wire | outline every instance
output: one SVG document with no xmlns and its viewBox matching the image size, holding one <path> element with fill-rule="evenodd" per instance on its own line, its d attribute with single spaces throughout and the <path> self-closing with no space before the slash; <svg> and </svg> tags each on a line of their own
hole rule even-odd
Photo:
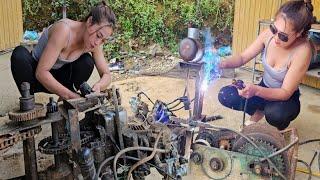
<svg viewBox="0 0 320 180">
<path fill-rule="evenodd" d="M 307 144 L 312 142 L 316 142 L 320 141 L 320 139 L 309 139 L 311 140 L 307 140 L 299 143 L 299 145 L 302 145 Z"/>
<path fill-rule="evenodd" d="M 134 170 L 135 169 L 142 164 L 146 163 L 147 162 L 153 158 L 156 153 L 156 148 L 157 150 L 158 143 L 163 132 L 163 130 L 161 130 L 157 136 L 156 139 L 153 149 L 152 153 L 148 156 L 142 159 L 136 163 L 132 166 L 131 167 L 129 171 L 127 176 L 127 180 L 130 180 L 131 174 Z"/>
<path fill-rule="evenodd" d="M 271 158 L 277 155 L 278 155 L 283 152 L 287 150 L 297 143 L 298 143 L 299 139 L 297 137 L 295 140 L 285 147 L 269 155 L 268 158 Z M 263 158 L 261 159 L 259 160 L 262 161 L 266 160 L 267 159 Z"/>
<path fill-rule="evenodd" d="M 137 95 L 139 98 L 141 94 L 145 96 L 153 105 L 155 104 L 149 97 L 147 94 L 141 91 L 141 93 L 140 91 Z"/>
<path fill-rule="evenodd" d="M 305 162 L 305 161 L 298 159 L 297 163 L 298 162 L 299 162 L 303 164 L 307 167 L 309 176 L 308 179 L 309 180 L 311 180 L 312 175 L 312 171 L 310 165 Z"/>
</svg>

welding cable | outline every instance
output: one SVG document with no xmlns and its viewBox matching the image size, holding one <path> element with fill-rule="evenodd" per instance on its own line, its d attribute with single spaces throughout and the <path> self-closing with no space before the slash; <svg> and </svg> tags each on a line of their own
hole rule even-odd
<svg viewBox="0 0 320 180">
<path fill-rule="evenodd" d="M 299 139 L 296 137 L 294 141 L 287 145 L 286 147 L 282 148 L 279 150 L 269 155 L 268 154 L 268 158 L 270 158 L 270 159 L 275 156 L 278 155 L 287 150 L 297 143 L 298 143 Z M 265 158 L 261 158 L 260 161 L 264 161 L 267 159 Z"/>
<path fill-rule="evenodd" d="M 152 151 L 155 149 L 148 147 L 143 147 L 140 146 L 136 147 L 130 147 L 123 149 L 118 153 L 116 155 L 113 162 L 113 170 L 115 173 L 114 172 L 115 179 L 118 179 L 116 171 L 117 166 L 116 168 L 118 158 L 123 154 L 130 151 L 140 150 L 143 151 Z M 162 149 L 156 149 L 156 152 L 165 153 L 171 152 L 169 151 L 171 150 Z"/>
<path fill-rule="evenodd" d="M 140 91 L 137 95 L 137 97 L 140 97 L 141 94 L 144 95 L 154 106 L 154 103 L 149 97 L 147 94 L 141 91 L 141 92 Z"/>
<path fill-rule="evenodd" d="M 246 111 L 247 110 L 248 98 L 245 98 L 245 102 L 243 110 L 243 116 L 242 127 L 246 126 L 245 125 Z"/>
<path fill-rule="evenodd" d="M 176 104 L 171 107 L 167 106 L 170 104 L 166 104 L 166 105 L 168 109 L 172 109 L 176 107 L 182 103 L 181 99 L 180 101 L 179 99 L 179 103 Z"/>
<path fill-rule="evenodd" d="M 316 142 L 320 141 L 320 139 L 309 139 L 311 140 L 307 140 L 299 143 L 299 145 L 302 145 L 307 144 L 312 142 Z"/>
<path fill-rule="evenodd" d="M 312 175 L 312 171 L 310 165 L 304 161 L 299 159 L 298 160 L 297 162 L 299 162 L 303 164 L 307 167 L 309 176 L 308 179 L 309 180 L 311 180 Z"/>
<path fill-rule="evenodd" d="M 156 153 L 156 148 L 157 150 L 158 143 L 162 134 L 163 134 L 163 130 L 161 130 L 157 136 L 156 139 L 153 149 L 152 153 L 148 156 L 142 159 L 136 163 L 132 166 L 131 167 L 129 171 L 127 176 L 127 180 L 130 180 L 131 175 L 134 170 L 139 166 L 142 164 L 146 163 L 147 162 L 153 158 Z"/>
<path fill-rule="evenodd" d="M 208 129 L 212 128 L 214 129 L 227 130 L 235 133 L 239 135 L 244 138 L 257 149 L 260 153 L 268 162 L 276 171 L 281 177 L 285 180 L 287 179 L 275 165 L 263 152 L 257 145 L 257 144 L 252 141 L 249 137 L 240 132 L 238 132 L 234 130 L 228 128 L 216 126 L 206 123 L 200 123 L 207 126 L 206 128 Z M 197 123 L 201 124 L 198 122 L 197 122 Z M 208 127 L 210 128 L 207 128 Z"/>
<path fill-rule="evenodd" d="M 174 109 L 170 108 L 170 111 L 174 112 L 180 110 L 185 107 L 184 105 L 180 107 L 176 109 Z M 191 103 L 195 100 L 193 99 L 189 102 Z"/>
<path fill-rule="evenodd" d="M 179 103 L 181 103 L 181 100 L 180 102 L 181 97 L 177 98 L 171 102 L 165 104 L 168 106 L 178 101 L 180 101 Z"/>
</svg>

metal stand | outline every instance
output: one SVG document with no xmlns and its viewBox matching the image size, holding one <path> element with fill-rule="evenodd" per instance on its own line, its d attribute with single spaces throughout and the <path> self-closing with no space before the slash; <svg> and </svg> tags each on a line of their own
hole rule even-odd
<svg viewBox="0 0 320 180">
<path fill-rule="evenodd" d="M 180 62 L 180 68 L 185 69 L 192 69 L 197 71 L 197 73 L 195 85 L 195 94 L 193 112 L 191 120 L 196 121 L 204 121 L 206 122 L 215 120 L 222 119 L 222 116 L 219 115 L 215 116 L 211 116 L 208 118 L 207 118 L 203 115 L 202 114 L 203 101 L 204 95 L 204 91 L 201 90 L 201 86 L 203 81 L 203 72 L 204 70 L 203 65 L 205 64 L 201 63 L 196 63 L 184 62 Z"/>
</svg>

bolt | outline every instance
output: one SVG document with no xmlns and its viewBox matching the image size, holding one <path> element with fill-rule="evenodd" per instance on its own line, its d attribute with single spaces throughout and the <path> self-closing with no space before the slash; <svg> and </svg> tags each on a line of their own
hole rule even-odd
<svg viewBox="0 0 320 180">
<path fill-rule="evenodd" d="M 224 167 L 223 162 L 221 159 L 217 158 L 212 158 L 210 161 L 210 166 L 213 171 L 219 171 L 223 170 Z"/>
<path fill-rule="evenodd" d="M 254 170 L 255 168 L 255 173 L 259 175 L 261 174 L 262 170 L 261 166 L 258 164 L 256 166 L 255 164 Z"/>
<path fill-rule="evenodd" d="M 194 163 L 198 165 L 202 162 L 202 158 L 200 154 L 198 153 L 193 153 L 192 152 L 191 157 Z"/>
<path fill-rule="evenodd" d="M 30 95 L 30 84 L 27 82 L 22 82 L 21 87 L 20 85 L 22 97 L 24 98 L 28 98 Z"/>
</svg>

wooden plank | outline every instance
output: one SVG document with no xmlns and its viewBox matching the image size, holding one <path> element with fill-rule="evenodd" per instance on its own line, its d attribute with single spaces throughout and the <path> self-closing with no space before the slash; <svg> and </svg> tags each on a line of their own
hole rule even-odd
<svg viewBox="0 0 320 180">
<path fill-rule="evenodd" d="M 22 5 L 21 0 L 0 0 L 1 5 L 0 8 L 0 51 L 3 50 L 14 47 L 19 44 L 22 38 L 23 29 L 22 16 Z"/>
<path fill-rule="evenodd" d="M 4 24 L 3 19 L 3 13 L 4 13 L 3 9 L 3 5 L 1 5 L 0 8 L 0 32 L 2 31 L 2 28 L 1 27 L 5 26 L 2 24 Z M 3 48 L 4 50 L 4 40 L 5 42 L 4 38 L 4 34 L 3 33 L 0 33 L 0 48 L 0 52 Z"/>
</svg>

